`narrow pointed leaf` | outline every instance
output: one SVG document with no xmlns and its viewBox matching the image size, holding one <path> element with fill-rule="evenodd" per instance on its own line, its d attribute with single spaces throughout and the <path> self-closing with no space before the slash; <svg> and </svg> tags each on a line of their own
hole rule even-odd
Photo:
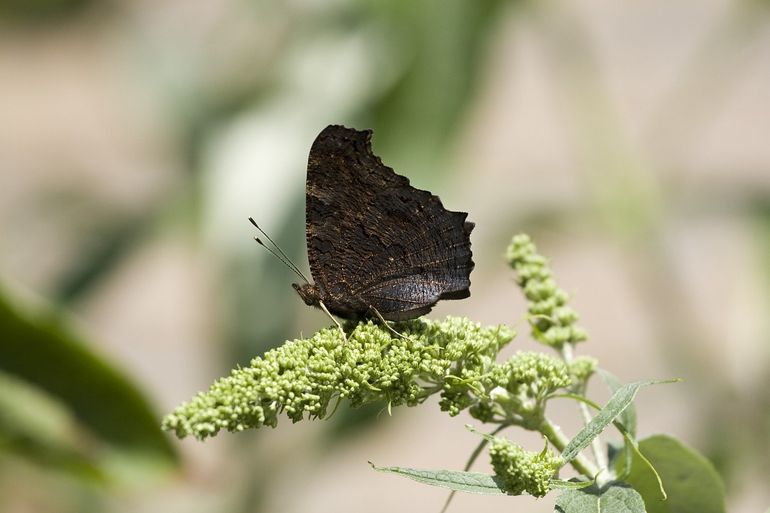
<svg viewBox="0 0 770 513">
<path fill-rule="evenodd" d="M 625 476 L 630 468 L 633 454 L 638 455 L 654 474 L 658 482 L 661 496 L 665 500 L 666 493 L 661 480 L 657 472 L 648 460 L 639 452 L 638 445 L 628 432 L 622 422 L 617 419 L 611 423 L 616 427 L 623 437 L 623 444 L 608 444 L 608 451 L 610 459 L 610 466 L 615 467 L 617 459 L 622 455 L 625 459 L 625 471 L 617 476 L 619 481 L 623 481 Z M 584 396 L 577 394 L 559 394 L 551 397 L 563 397 L 582 402 L 599 411 L 603 408 Z M 633 405 L 632 403 L 624 412 Z"/>
<path fill-rule="evenodd" d="M 594 481 L 570 481 L 555 479 L 550 480 L 550 489 L 556 489 L 573 490 L 586 488 L 593 485 Z"/>
<path fill-rule="evenodd" d="M 506 495 L 499 485 L 495 476 L 476 472 L 454 471 L 448 470 L 430 470 L 396 467 L 379 467 L 370 463 L 375 470 L 382 472 L 396 474 L 424 484 L 446 488 L 457 491 L 480 494 L 495 495 Z"/>
<path fill-rule="evenodd" d="M 608 425 L 627 407 L 631 404 L 634 399 L 639 388 L 643 386 L 655 384 L 670 383 L 679 380 L 649 380 L 634 382 L 623 386 L 616 391 L 605 406 L 568 444 L 563 451 L 561 455 L 565 462 L 571 461 L 577 454 L 591 443 L 603 430 Z"/>
<path fill-rule="evenodd" d="M 636 439 L 636 431 L 637 419 L 635 406 L 631 402 L 618 416 L 617 421 L 621 423 L 630 436 L 632 438 Z M 613 374 L 603 369 L 599 369 L 598 372 L 604 382 L 613 394 L 619 390 L 622 386 L 622 384 L 618 378 Z"/>
</svg>

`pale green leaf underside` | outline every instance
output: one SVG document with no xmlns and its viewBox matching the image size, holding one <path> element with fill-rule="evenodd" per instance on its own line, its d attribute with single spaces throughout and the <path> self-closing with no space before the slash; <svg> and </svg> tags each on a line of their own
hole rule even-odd
<svg viewBox="0 0 770 513">
<path fill-rule="evenodd" d="M 625 485 L 616 483 L 606 486 L 600 490 L 594 487 L 577 490 L 568 490 L 564 492 L 557 498 L 554 513 L 645 513 L 645 506 L 642 497 L 633 489 Z"/>
<path fill-rule="evenodd" d="M 635 408 L 633 404 L 629 404 L 619 415 L 617 419 L 624 427 L 630 436 L 632 438 L 636 439 L 636 426 L 637 420 Z M 598 369 L 598 373 L 611 392 L 614 393 L 622 387 L 620 380 L 613 374 L 603 369 Z"/>
<path fill-rule="evenodd" d="M 378 471 L 399 475 L 421 483 L 450 489 L 455 491 L 491 495 L 508 495 L 498 484 L 496 476 L 475 472 L 443 470 L 427 470 L 397 467 L 378 467 L 370 462 L 373 468 Z M 566 481 L 552 478 L 550 485 L 552 489 L 581 489 L 591 486 L 594 482 L 586 481 Z"/>
<path fill-rule="evenodd" d="M 563 451 L 561 455 L 565 462 L 569 462 L 573 459 L 599 435 L 603 430 L 609 424 L 632 403 L 639 388 L 654 384 L 671 383 L 679 380 L 649 380 L 630 383 L 623 386 L 616 391 L 604 407 L 597 414 L 568 444 Z"/>
<path fill-rule="evenodd" d="M 379 467 L 370 463 L 375 470 L 399 475 L 425 484 L 442 487 L 457 491 L 480 494 L 502 495 L 506 494 L 497 483 L 496 476 L 475 472 L 443 470 L 426 470 L 396 467 Z"/>
</svg>

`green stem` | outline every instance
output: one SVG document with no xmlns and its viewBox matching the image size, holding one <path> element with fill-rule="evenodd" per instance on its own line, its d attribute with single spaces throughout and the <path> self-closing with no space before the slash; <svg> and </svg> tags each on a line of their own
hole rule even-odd
<svg viewBox="0 0 770 513">
<path fill-rule="evenodd" d="M 608 459 L 606 454 L 603 449 L 600 438 L 597 436 L 591 443 L 592 453 L 597 464 L 600 469 L 607 469 L 608 465 Z M 562 346 L 562 348 L 560 352 L 563 359 L 568 365 L 573 361 L 573 344 L 567 343 Z M 578 406 L 586 426 L 591 421 L 592 417 L 587 405 L 579 401 Z M 578 393 L 583 394 L 584 390 L 579 390 Z M 583 383 L 581 387 L 585 387 L 585 383 Z"/>
<path fill-rule="evenodd" d="M 570 440 L 564 434 L 558 426 L 546 418 L 540 425 L 538 429 L 555 448 L 561 452 L 565 449 Z M 587 478 L 592 480 L 599 474 L 599 470 L 596 465 L 583 455 L 579 453 L 574 459 L 569 462 L 575 470 Z"/>
</svg>

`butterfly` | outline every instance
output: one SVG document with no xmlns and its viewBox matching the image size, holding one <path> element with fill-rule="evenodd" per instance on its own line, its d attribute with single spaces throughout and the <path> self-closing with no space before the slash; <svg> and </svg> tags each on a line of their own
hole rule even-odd
<svg viewBox="0 0 770 513">
<path fill-rule="evenodd" d="M 416 318 L 430 311 L 439 300 L 470 297 L 470 274 L 474 267 L 469 236 L 475 224 L 466 221 L 467 213 L 446 210 L 437 196 L 411 186 L 408 179 L 382 163 L 371 147 L 372 130 L 361 131 L 331 124 L 323 129 L 312 144 L 308 159 L 306 189 L 306 227 L 307 249 L 313 283 L 291 284 L 306 304 L 322 308 L 327 314 L 350 320 L 378 317 L 382 320 L 398 321 Z"/>
<path fill-rule="evenodd" d="M 308 256 L 313 283 L 291 284 L 306 304 L 325 308 L 330 313 L 344 319 L 356 320 L 376 315 L 390 321 L 413 319 L 427 313 L 440 299 L 461 299 L 470 296 L 470 274 L 473 269 L 470 236 L 474 224 L 466 220 L 468 213 L 447 211 L 437 196 L 409 185 L 409 180 L 384 165 L 371 146 L 372 130 L 353 130 L 336 124 L 323 129 L 313 143 L 308 157 L 305 214 Z"/>
</svg>

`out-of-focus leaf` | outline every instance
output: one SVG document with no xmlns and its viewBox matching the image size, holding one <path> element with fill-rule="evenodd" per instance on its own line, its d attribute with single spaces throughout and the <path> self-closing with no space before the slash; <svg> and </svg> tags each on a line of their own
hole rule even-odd
<svg viewBox="0 0 770 513">
<path fill-rule="evenodd" d="M 443 146 L 453 134 L 465 107 L 472 98 L 481 73 L 485 43 L 494 30 L 502 8 L 510 6 L 510 2 L 499 1 L 471 2 L 460 0 L 431 0 L 419 2 L 401 0 L 393 2 L 372 3 L 373 8 L 381 11 L 375 15 L 389 25 L 387 30 L 393 34 L 392 40 L 400 47 L 401 75 L 383 95 L 364 111 L 371 115 L 364 121 L 375 129 L 377 148 L 384 160 L 396 169 L 409 169 L 412 177 L 420 173 L 420 161 L 434 163 L 442 154 Z"/>
<path fill-rule="evenodd" d="M 103 482 L 106 478 L 104 473 L 86 447 L 79 435 L 75 421 L 62 405 L 53 400 L 52 397 L 5 373 L 0 372 L 0 453 L 7 452 L 37 464 L 49 470 L 58 470 L 91 481 Z"/>
<path fill-rule="evenodd" d="M 159 428 L 159 419 L 151 410 L 146 400 L 136 387 L 118 371 L 91 351 L 63 327 L 61 321 L 52 316 L 33 319 L 16 311 L 0 293 L 0 369 L 43 390 L 63 404 L 88 431 L 106 443 L 107 447 L 121 453 L 124 460 L 163 465 L 176 462 L 176 456 L 168 440 Z"/>
<path fill-rule="evenodd" d="M 94 4 L 94 0 L 3 0 L 0 4 L 0 21 L 11 23 L 28 25 L 66 21 L 72 17 L 81 13 L 89 6 Z"/>
<path fill-rule="evenodd" d="M 646 457 L 659 473 L 667 492 L 668 497 L 666 501 L 661 501 L 657 481 L 653 473 L 638 455 L 634 455 L 631 471 L 623 480 L 634 487 L 644 498 L 648 513 L 724 513 L 725 509 L 724 487 L 719 476 L 709 461 L 697 452 L 668 435 L 655 435 L 640 441 L 639 448 L 642 454 Z M 625 471 L 623 459 L 619 459 L 616 464 L 619 476 Z"/>
</svg>

